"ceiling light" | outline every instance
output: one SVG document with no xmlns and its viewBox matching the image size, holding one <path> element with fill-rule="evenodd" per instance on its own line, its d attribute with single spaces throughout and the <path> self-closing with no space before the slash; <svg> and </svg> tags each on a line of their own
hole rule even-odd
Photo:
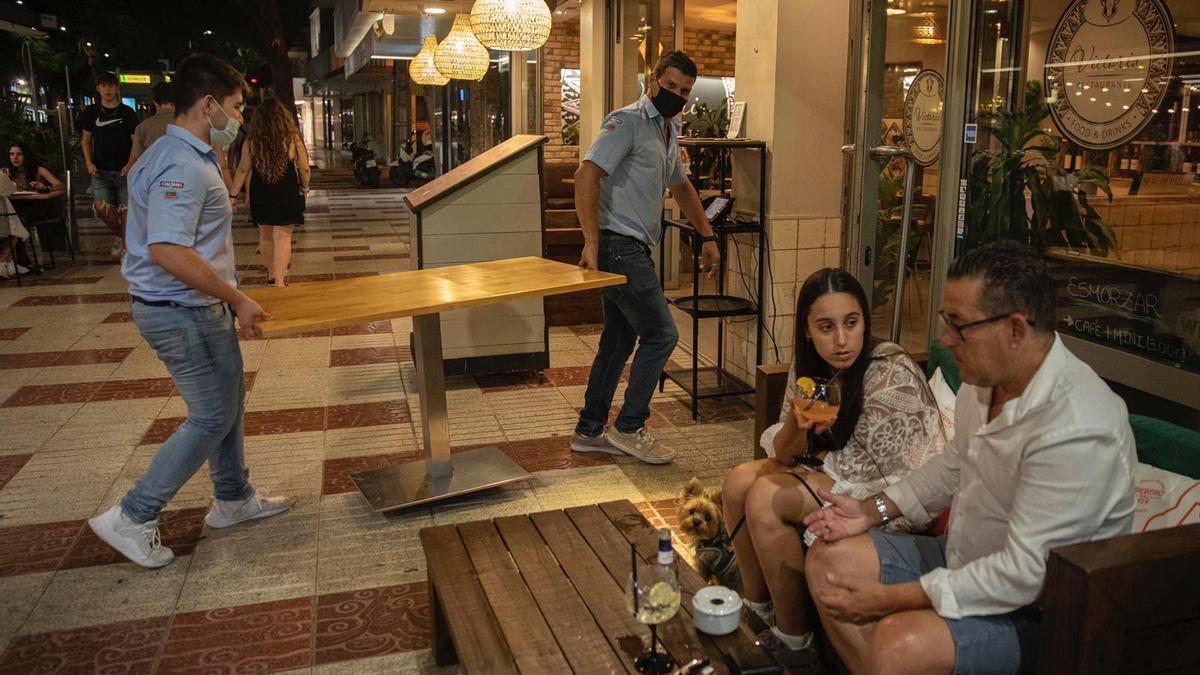
<svg viewBox="0 0 1200 675">
<path fill-rule="evenodd" d="M 86 42 L 86 46 L 88 47 L 92 47 L 92 43 L 90 42 Z"/>
<path fill-rule="evenodd" d="M 446 13 L 446 9 L 442 7 L 432 6 L 422 8 L 422 13 L 429 16 L 441 15 Z"/>
<path fill-rule="evenodd" d="M 449 79 L 438 70 L 434 62 L 434 56 L 438 45 L 435 36 L 429 35 L 424 38 L 423 46 L 409 65 L 409 76 L 416 84 L 425 85 L 441 86 L 448 83 Z"/>
<path fill-rule="evenodd" d="M 393 35 L 395 31 L 395 15 L 391 14 L 384 14 L 382 21 L 382 27 L 385 34 L 389 35 Z"/>
<path fill-rule="evenodd" d="M 64 32 L 67 31 L 67 27 L 66 26 L 62 26 L 61 25 L 60 30 Z"/>
<path fill-rule="evenodd" d="M 451 31 L 441 43 L 437 45 L 434 57 L 435 66 L 442 74 L 453 79 L 481 81 L 489 67 L 489 56 L 487 47 L 483 45 L 472 31 L 470 14 L 460 13 L 455 16 Z"/>
<path fill-rule="evenodd" d="M 552 23 L 549 7 L 544 0 L 477 0 L 470 11 L 470 27 L 481 44 L 490 49 L 512 51 L 527 51 L 540 48 L 548 40 Z"/>
<path fill-rule="evenodd" d="M 945 43 L 944 35 L 940 26 L 937 22 L 934 16 L 930 15 L 914 26 L 914 35 L 913 42 L 918 44 L 931 45 L 939 45 Z"/>
<path fill-rule="evenodd" d="M 1096 98 L 1094 97 L 1090 97 L 1089 100 L 1091 102 L 1095 102 L 1096 100 Z"/>
<path fill-rule="evenodd" d="M 207 36 L 211 36 L 213 33 L 213 31 L 211 30 L 206 30 L 202 33 Z"/>
</svg>

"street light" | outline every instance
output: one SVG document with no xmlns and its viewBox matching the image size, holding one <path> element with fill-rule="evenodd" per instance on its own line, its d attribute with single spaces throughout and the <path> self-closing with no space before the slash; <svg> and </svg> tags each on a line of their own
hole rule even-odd
<svg viewBox="0 0 1200 675">
<path fill-rule="evenodd" d="M 108 53 L 104 53 L 104 57 L 107 58 L 111 57 L 110 56 L 110 54 Z"/>
<path fill-rule="evenodd" d="M 213 31 L 211 30 L 205 30 L 203 33 L 204 35 L 209 36 L 213 35 Z"/>
</svg>

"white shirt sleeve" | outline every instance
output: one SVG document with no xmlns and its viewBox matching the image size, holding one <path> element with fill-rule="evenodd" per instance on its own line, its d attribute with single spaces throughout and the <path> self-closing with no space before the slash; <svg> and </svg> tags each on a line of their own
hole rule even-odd
<svg viewBox="0 0 1200 675">
<path fill-rule="evenodd" d="M 1034 602 L 1041 591 L 1049 551 L 1055 547 L 1092 538 L 1107 515 L 1113 512 L 1113 502 L 1131 493 L 1133 479 L 1110 431 L 1075 428 L 1053 432 L 1031 440 L 1020 464 L 1005 543 L 1001 550 L 974 560 L 956 569 L 938 568 L 921 577 L 920 582 L 938 614 L 949 619 L 1009 612 Z"/>
</svg>

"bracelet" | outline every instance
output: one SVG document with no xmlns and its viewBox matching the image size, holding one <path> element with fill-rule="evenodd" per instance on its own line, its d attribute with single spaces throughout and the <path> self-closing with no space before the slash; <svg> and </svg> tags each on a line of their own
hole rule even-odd
<svg viewBox="0 0 1200 675">
<path fill-rule="evenodd" d="M 881 518 L 881 524 L 886 524 L 893 519 L 888 513 L 888 509 L 886 503 L 883 498 L 882 494 L 877 494 L 872 497 L 875 507 Z"/>
</svg>

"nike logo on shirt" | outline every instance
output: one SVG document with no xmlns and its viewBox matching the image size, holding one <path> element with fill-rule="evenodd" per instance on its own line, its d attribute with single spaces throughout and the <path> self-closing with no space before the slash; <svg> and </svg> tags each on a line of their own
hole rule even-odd
<svg viewBox="0 0 1200 675">
<path fill-rule="evenodd" d="M 95 123 L 95 126 L 100 127 L 109 125 L 115 123 L 120 123 L 124 121 L 119 118 L 115 119 L 107 120 L 102 121 L 98 119 Z"/>
</svg>

